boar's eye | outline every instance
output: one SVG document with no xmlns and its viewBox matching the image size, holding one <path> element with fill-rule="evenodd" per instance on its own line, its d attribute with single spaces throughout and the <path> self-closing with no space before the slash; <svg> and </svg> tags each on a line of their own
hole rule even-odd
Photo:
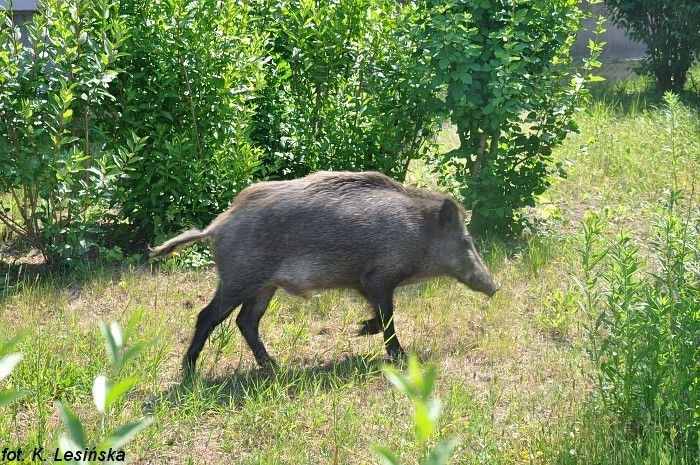
<svg viewBox="0 0 700 465">
<path fill-rule="evenodd" d="M 467 235 L 466 235 L 462 237 L 462 242 L 467 246 L 471 246 L 472 244 L 472 240 L 471 236 Z"/>
</svg>

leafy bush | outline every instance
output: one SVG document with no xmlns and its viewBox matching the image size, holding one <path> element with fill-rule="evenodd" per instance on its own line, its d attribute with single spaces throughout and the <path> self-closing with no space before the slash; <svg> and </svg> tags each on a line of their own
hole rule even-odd
<svg viewBox="0 0 700 465">
<path fill-rule="evenodd" d="M 267 85 L 255 103 L 258 108 L 253 139 L 265 152 L 265 174 L 273 177 L 294 178 L 319 170 L 377 170 L 403 180 L 410 160 L 423 154 L 425 140 L 432 132 L 431 115 L 426 103 L 423 71 L 415 65 L 421 57 L 407 27 L 416 13 L 414 6 L 397 7 L 396 2 L 387 0 L 364 0 L 351 2 L 294 0 L 276 0 L 259 4 L 256 14 L 260 16 L 260 28 L 268 32 L 271 39 L 268 45 L 266 67 Z"/>
<path fill-rule="evenodd" d="M 115 96 L 114 113 L 118 116 L 110 130 L 111 136 L 120 141 L 134 133 L 148 140 L 135 166 L 139 175 L 120 180 L 115 202 L 120 208 L 120 215 L 143 233 L 156 236 L 153 240 L 191 225 L 203 226 L 227 207 L 238 191 L 250 183 L 259 167 L 259 155 L 249 141 L 250 122 L 255 109 L 251 102 L 262 83 L 263 36 L 253 27 L 251 9 L 242 2 L 206 0 L 198 1 L 185 0 L 165 1 L 124 0 L 120 3 L 130 35 L 124 46 L 127 53 L 117 64 L 126 71 L 111 84 Z"/>
<path fill-rule="evenodd" d="M 430 67 L 425 73 L 432 76 L 432 86 L 444 92 L 444 101 L 433 102 L 433 111 L 446 115 L 456 126 L 460 142 L 460 148 L 438 157 L 437 164 L 443 184 L 461 194 L 468 209 L 473 210 L 470 229 L 477 234 L 486 232 L 503 233 L 518 232 L 524 224 L 515 217 L 519 208 L 534 205 L 536 196 L 543 193 L 550 184 L 552 176 L 564 174 L 561 164 L 555 163 L 551 150 L 561 143 L 569 132 L 577 130 L 573 116 L 585 91 L 582 83 L 594 77 L 572 74 L 570 49 L 584 14 L 573 1 L 532 2 L 525 0 L 464 0 L 458 1 L 428 0 L 428 16 L 419 27 L 418 37 L 430 56 Z M 586 61 L 587 70 L 599 65 L 594 59 L 601 50 L 596 44 L 591 43 L 592 58 Z"/>
<path fill-rule="evenodd" d="M 462 146 L 438 160 L 444 184 L 462 194 L 473 213 L 472 228 L 476 233 L 489 229 L 499 232 L 515 230 L 516 211 L 546 189 L 553 174 L 561 172 L 550 152 L 575 126 L 572 117 L 586 77 L 571 76 L 565 68 L 571 60 L 568 50 L 582 14 L 570 0 L 534 3 L 523 0 L 490 0 L 398 5 L 390 0 L 333 1 L 281 0 L 248 3 L 231 0 L 124 0 L 118 4 L 100 0 L 59 2 L 51 0 L 29 29 L 32 47 L 21 46 L 16 26 L 0 30 L 0 110 L 2 178 L 0 185 L 10 201 L 0 211 L 0 220 L 43 252 L 47 259 L 74 260 L 96 245 L 97 225 L 116 216 L 128 234 L 159 240 L 190 225 L 204 226 L 228 206 L 235 195 L 257 177 L 297 177 L 319 169 L 378 170 L 403 180 L 410 160 L 424 155 L 436 118 L 447 115 L 457 126 Z"/>
<path fill-rule="evenodd" d="M 693 62 L 700 54 L 700 3 L 695 0 L 606 0 L 609 16 L 614 24 L 625 29 L 628 37 L 635 41 L 644 43 L 647 47 L 647 55 L 638 68 L 639 73 L 651 73 L 655 76 L 657 91 L 662 92 L 669 91 L 682 92 L 688 77 L 688 72 Z"/>
<path fill-rule="evenodd" d="M 600 242 L 602 223 L 598 217 L 590 216 L 584 226 L 584 247 L 582 251 L 584 274 L 579 284 L 583 294 L 581 305 L 588 317 L 587 329 L 591 357 L 597 368 L 598 394 L 606 408 L 625 428 L 642 435 L 647 429 L 659 429 L 677 441 L 682 439 L 688 447 L 696 447 L 700 438 L 700 358 L 700 250 L 697 246 L 700 240 L 700 219 L 697 215 L 691 222 L 671 210 L 657 218 L 653 228 L 653 239 L 650 243 L 652 256 L 659 269 L 658 273 L 644 275 L 645 265 L 639 248 L 628 234 L 622 234 L 611 246 L 603 246 Z"/>
<path fill-rule="evenodd" d="M 109 216 L 109 208 L 115 193 L 115 183 L 132 169 L 144 140 L 127 132 L 118 144 L 105 135 L 105 127 L 114 117 L 105 110 L 112 98 L 109 85 L 121 72 L 115 64 L 127 34 L 124 21 L 120 16 L 118 4 L 106 0 L 68 1 L 46 0 L 27 28 L 30 46 L 23 45 L 19 26 L 12 23 L 6 10 L 0 10 L 0 21 L 7 26 L 0 28 L 0 183 L 0 221 L 40 251 L 49 262 L 71 263 L 86 253 L 96 242 L 99 222 Z"/>
</svg>

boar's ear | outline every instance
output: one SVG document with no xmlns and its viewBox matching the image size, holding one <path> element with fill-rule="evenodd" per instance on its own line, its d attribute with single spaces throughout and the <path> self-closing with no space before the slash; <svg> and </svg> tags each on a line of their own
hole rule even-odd
<svg viewBox="0 0 700 465">
<path fill-rule="evenodd" d="M 441 224 L 448 225 L 456 225 L 459 221 L 459 210 L 457 206 L 454 201 L 448 198 L 449 199 L 445 199 L 441 207 L 439 215 Z"/>
</svg>

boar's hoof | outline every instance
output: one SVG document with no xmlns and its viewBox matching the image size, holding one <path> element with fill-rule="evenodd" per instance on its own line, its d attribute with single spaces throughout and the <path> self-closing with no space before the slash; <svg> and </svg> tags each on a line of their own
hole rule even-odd
<svg viewBox="0 0 700 465">
<path fill-rule="evenodd" d="M 182 360 L 181 368 L 184 375 L 189 375 L 187 376 L 194 374 L 195 371 L 195 367 L 196 359 L 194 359 L 188 355 L 185 355 Z"/>
<path fill-rule="evenodd" d="M 196 378 L 196 371 L 194 365 L 188 361 L 184 361 L 182 365 L 182 385 L 188 386 L 193 384 Z"/>
<path fill-rule="evenodd" d="M 389 361 L 392 363 L 399 363 L 406 360 L 407 356 L 405 350 L 400 346 L 387 349 Z"/>
<path fill-rule="evenodd" d="M 361 327 L 357 333 L 358 336 L 362 336 L 378 334 L 382 331 L 382 326 L 377 318 L 374 318 L 363 321 L 361 324 Z"/>
<path fill-rule="evenodd" d="M 270 372 L 274 372 L 278 370 L 279 366 L 277 362 L 272 358 L 268 357 L 269 358 L 262 358 L 256 360 L 259 366 L 263 371 Z"/>
</svg>

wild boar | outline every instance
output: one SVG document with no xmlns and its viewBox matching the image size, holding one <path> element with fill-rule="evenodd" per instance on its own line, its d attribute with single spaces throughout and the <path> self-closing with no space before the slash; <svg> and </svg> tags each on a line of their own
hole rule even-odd
<svg viewBox="0 0 700 465">
<path fill-rule="evenodd" d="M 215 327 L 241 305 L 236 323 L 260 367 L 275 366 L 259 337 L 259 323 L 277 289 L 281 288 L 294 296 L 302 296 L 312 290 L 339 288 L 355 289 L 370 303 L 375 316 L 363 322 L 358 334 L 367 335 L 382 332 L 388 356 L 395 359 L 404 353 L 395 332 L 393 317 L 393 292 L 399 286 L 424 281 L 440 276 L 452 276 L 474 290 L 492 296 L 499 288 L 478 254 L 464 223 L 466 210 L 448 196 L 405 186 L 380 173 L 320 172 L 296 180 L 260 182 L 241 191 L 228 211 L 221 214 L 204 230 L 189 230 L 151 250 L 151 258 L 166 255 L 187 244 L 209 237 L 219 276 L 218 288 L 213 299 L 198 315 L 194 335 L 183 361 L 183 371 L 189 374 L 194 368 L 200 351 Z"/>
</svg>

